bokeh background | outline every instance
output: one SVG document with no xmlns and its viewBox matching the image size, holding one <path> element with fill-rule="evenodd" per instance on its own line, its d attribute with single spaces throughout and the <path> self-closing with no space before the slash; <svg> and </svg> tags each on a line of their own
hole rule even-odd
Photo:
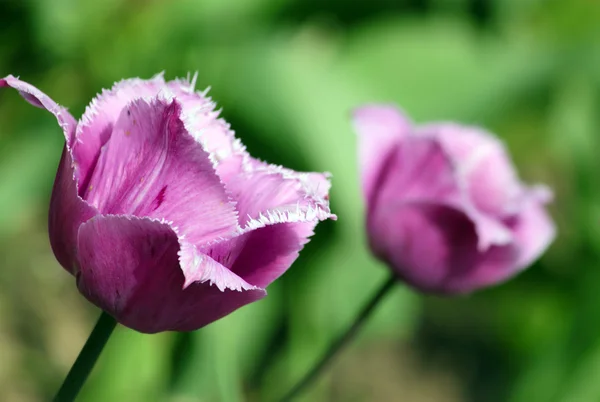
<svg viewBox="0 0 600 402">
<path fill-rule="evenodd" d="M 530 269 L 506 285 L 456 299 L 425 297 L 398 285 L 355 341 L 301 401 L 529 402 L 600 402 L 600 156 L 600 2 L 593 0 L 178 0 L 102 0 L 0 0 L 0 76 L 12 73 L 36 85 L 79 117 L 93 95 L 124 77 L 149 77 L 164 69 L 167 79 L 198 71 L 198 87 L 206 86 L 253 155 L 299 170 L 329 171 L 333 173 L 332 207 L 340 220 L 323 223 L 288 274 L 269 288 L 269 297 L 195 333 L 144 335 L 119 327 L 80 397 L 80 401 L 272 401 L 305 372 L 387 276 L 384 267 L 368 254 L 363 228 L 363 205 L 358 186 L 355 137 L 348 118 L 353 107 L 368 102 L 396 102 L 419 122 L 450 119 L 486 126 L 504 138 L 525 181 L 551 184 L 557 194 L 552 209 L 560 234 L 548 253 Z M 79 351 L 100 312 L 78 295 L 73 280 L 53 258 L 45 231 L 48 201 L 64 138 L 52 116 L 25 103 L 13 90 L 0 91 L 0 400 L 7 402 L 49 401 Z"/>
</svg>

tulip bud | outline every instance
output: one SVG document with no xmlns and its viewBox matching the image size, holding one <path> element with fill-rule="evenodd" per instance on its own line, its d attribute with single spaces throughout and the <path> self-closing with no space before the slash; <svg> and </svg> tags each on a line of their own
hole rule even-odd
<svg viewBox="0 0 600 402">
<path fill-rule="evenodd" d="M 415 127 L 397 108 L 382 105 L 359 108 L 354 115 L 354 123 L 359 136 L 359 155 L 363 191 L 367 206 L 367 228 L 370 244 L 374 254 L 387 263 L 400 278 L 422 291 L 443 294 L 466 293 L 507 280 L 532 263 L 549 245 L 555 237 L 555 227 L 543 206 L 551 200 L 551 192 L 543 186 L 528 187 L 519 181 L 505 148 L 496 137 L 482 129 L 450 123 L 433 124 Z"/>
</svg>

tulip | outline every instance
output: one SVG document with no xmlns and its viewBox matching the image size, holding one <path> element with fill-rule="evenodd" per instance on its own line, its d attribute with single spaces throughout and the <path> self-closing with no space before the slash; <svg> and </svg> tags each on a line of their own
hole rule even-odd
<svg viewBox="0 0 600 402">
<path fill-rule="evenodd" d="M 195 79 L 166 82 L 161 74 L 149 80 L 130 79 L 119 82 L 110 91 L 104 91 L 92 101 L 78 122 L 63 108 L 35 87 L 12 76 L 0 80 L 0 87 L 12 87 L 33 105 L 47 110 L 55 116 L 64 133 L 65 143 L 52 194 L 48 221 L 51 246 L 59 263 L 75 277 L 78 289 L 87 299 L 110 314 L 120 323 L 141 332 L 152 333 L 169 330 L 185 331 L 198 329 L 266 295 L 265 288 L 290 267 L 320 220 L 333 218 L 328 203 L 329 180 L 325 174 L 301 173 L 265 163 L 251 157 L 223 119 L 206 93 L 194 91 Z"/>
<path fill-rule="evenodd" d="M 509 279 L 528 266 L 543 253 L 555 237 L 555 227 L 544 207 L 552 198 L 550 190 L 541 185 L 527 186 L 519 180 L 506 150 L 501 141 L 483 129 L 451 123 L 438 123 L 416 126 L 396 107 L 385 105 L 372 105 L 355 110 L 354 122 L 358 135 L 362 190 L 366 201 L 367 229 L 371 249 L 377 257 L 387 263 L 398 277 L 421 291 L 442 294 L 468 293 Z"/>
</svg>

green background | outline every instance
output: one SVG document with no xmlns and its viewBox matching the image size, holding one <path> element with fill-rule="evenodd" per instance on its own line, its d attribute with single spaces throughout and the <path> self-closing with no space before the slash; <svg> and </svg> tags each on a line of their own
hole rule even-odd
<svg viewBox="0 0 600 402">
<path fill-rule="evenodd" d="M 340 220 L 320 224 L 315 236 L 288 273 L 269 288 L 269 297 L 195 333 L 143 335 L 118 327 L 81 397 L 80 401 L 269 401 L 284 392 L 319 357 L 331 338 L 341 331 L 386 277 L 385 267 L 369 254 L 363 229 L 363 205 L 357 179 L 356 142 L 349 118 L 352 108 L 367 102 L 396 102 L 418 122 L 449 119 L 486 126 L 504 139 L 524 180 L 550 184 L 557 196 L 550 210 L 559 225 L 558 238 L 541 260 L 510 283 L 469 296 L 452 299 L 425 297 L 399 285 L 360 335 L 302 401 L 561 402 L 600 401 L 600 168 L 600 3 L 594 0 L 335 0 L 165 0 L 41 1 L 0 0 L 0 76 L 11 73 L 39 87 L 78 117 L 95 94 L 124 77 L 149 77 L 164 70 L 168 79 L 198 71 L 198 88 L 211 87 L 211 94 L 238 135 L 255 156 L 299 170 L 332 171 L 331 205 Z M 100 312 L 77 293 L 74 281 L 55 261 L 47 241 L 46 224 L 48 201 L 64 138 L 52 116 L 24 103 L 13 90 L 0 93 L 0 401 L 47 401 L 62 381 Z"/>
</svg>

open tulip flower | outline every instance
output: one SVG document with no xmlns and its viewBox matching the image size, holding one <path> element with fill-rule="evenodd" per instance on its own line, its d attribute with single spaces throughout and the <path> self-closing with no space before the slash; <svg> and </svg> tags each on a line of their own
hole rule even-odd
<svg viewBox="0 0 600 402">
<path fill-rule="evenodd" d="M 328 198 L 330 184 L 325 174 L 301 173 L 262 162 L 250 156 L 206 95 L 194 91 L 194 80 L 165 81 L 161 74 L 149 80 L 131 79 L 120 82 L 94 99 L 78 122 L 64 109 L 35 87 L 12 76 L 0 79 L 0 87 L 12 87 L 33 105 L 47 110 L 57 118 L 66 140 L 52 195 L 49 214 L 49 232 L 52 249 L 59 263 L 75 277 L 78 288 L 85 297 L 130 328 L 148 333 L 170 330 L 184 331 L 197 329 L 265 296 L 265 287 L 289 269 L 319 220 L 336 217 L 330 213 Z"/>
<path fill-rule="evenodd" d="M 449 123 L 430 124 L 416 127 L 394 106 L 374 105 L 358 109 L 353 118 L 359 137 L 359 151 L 363 191 L 367 205 L 367 228 L 371 247 L 374 253 L 388 264 L 406 282 L 423 291 L 450 294 L 468 292 L 506 280 L 528 266 L 549 246 L 555 235 L 554 224 L 543 207 L 551 198 L 551 192 L 543 186 L 528 187 L 519 181 L 503 144 L 491 134 L 479 128 Z"/>
</svg>

